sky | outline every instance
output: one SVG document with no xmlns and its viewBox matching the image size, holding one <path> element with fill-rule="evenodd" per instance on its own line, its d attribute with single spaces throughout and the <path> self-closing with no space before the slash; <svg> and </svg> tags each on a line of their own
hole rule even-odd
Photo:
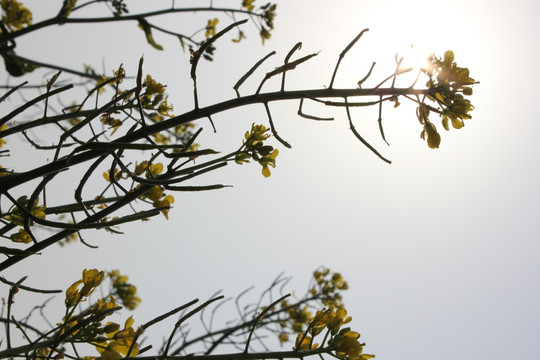
<svg viewBox="0 0 540 360">
<path fill-rule="evenodd" d="M 537 345 L 540 331 L 540 246 L 538 238 L 540 130 L 536 107 L 540 26 L 536 19 L 540 6 L 531 0 L 502 1 L 464 0 L 445 2 L 415 0 L 345 1 L 279 1 L 272 39 L 262 45 L 252 24 L 243 25 L 248 38 L 239 44 L 218 43 L 215 61 L 200 64 L 200 102 L 205 105 L 235 97 L 231 86 L 253 64 L 273 49 L 278 52 L 264 71 L 273 70 L 297 41 L 304 43 L 298 56 L 320 51 L 319 55 L 288 75 L 288 89 L 321 88 L 328 84 L 340 51 L 364 28 L 370 29 L 343 60 L 335 87 L 354 87 L 376 60 L 371 85 L 392 72 L 395 52 L 404 52 L 412 46 L 441 54 L 453 49 L 458 65 L 468 67 L 473 78 L 479 81 L 471 98 L 475 110 L 463 129 L 445 132 L 437 121 L 443 139 L 439 150 L 430 150 L 422 139 L 414 107 L 404 102 L 395 110 L 389 105 L 382 111 L 388 147 L 378 135 L 377 108 L 352 112 L 356 128 L 393 163 L 389 165 L 379 160 L 350 133 L 344 109 L 328 109 L 309 103 L 309 110 L 321 116 L 335 116 L 335 122 L 315 122 L 297 117 L 298 102 L 270 104 L 278 133 L 293 146 L 290 150 L 273 143 L 281 151 L 271 177 L 265 180 L 256 164 L 229 166 L 202 179 L 207 183 L 232 184 L 232 188 L 198 194 L 178 194 L 168 221 L 163 218 L 123 227 L 124 236 L 113 236 L 103 232 L 89 233 L 85 240 L 100 247 L 93 251 L 79 244 L 48 249 L 50 255 L 37 257 L 5 273 L 12 276 L 29 274 L 32 281 L 65 288 L 75 281 L 83 268 L 121 269 L 137 286 L 143 301 L 134 318 L 143 322 L 193 298 L 207 299 L 218 289 L 230 297 L 255 284 L 254 297 L 281 272 L 293 278 L 289 286 L 298 294 L 304 293 L 312 271 L 322 265 L 341 273 L 351 286 L 343 298 L 353 321 L 351 326 L 362 334 L 367 353 L 375 353 L 378 359 L 539 359 L 540 351 Z M 135 73 L 140 56 L 144 54 L 146 71 L 165 84 L 176 114 L 193 108 L 188 54 L 182 52 L 176 39 L 155 35 L 166 50 L 159 52 L 148 46 L 134 23 L 99 26 L 66 25 L 18 40 L 19 54 L 73 67 L 83 63 L 112 71 L 122 62 L 128 72 Z M 239 147 L 244 132 L 254 123 L 267 122 L 263 106 L 253 106 L 215 116 L 216 134 L 205 120 L 201 144 L 225 151 Z M 172 29 L 195 28 L 207 20 L 205 13 L 164 17 L 162 25 Z M 37 18 L 55 14 L 57 1 L 42 2 L 24 1 Z M 255 91 L 263 70 L 242 91 Z M 133 13 L 143 3 L 136 1 L 127 5 Z M 280 85 L 271 81 L 264 88 L 272 92 Z M 222 18 L 218 26 L 225 26 L 230 19 Z"/>
</svg>

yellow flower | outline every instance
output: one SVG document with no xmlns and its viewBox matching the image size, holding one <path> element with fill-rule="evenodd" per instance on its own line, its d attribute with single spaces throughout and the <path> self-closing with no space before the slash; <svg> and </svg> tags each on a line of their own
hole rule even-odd
<svg viewBox="0 0 540 360">
<path fill-rule="evenodd" d="M 20 3 L 16 0 L 1 0 L 0 5 L 2 9 L 2 22 L 12 31 L 21 30 L 24 26 L 28 26 L 32 24 L 32 14 L 30 10 L 25 7 Z"/>
<path fill-rule="evenodd" d="M 92 308 L 92 313 L 96 314 L 110 310 L 118 306 L 116 303 L 115 299 L 113 296 L 109 296 L 105 299 L 98 299 Z M 105 315 L 104 315 L 97 320 L 95 321 L 101 321 L 107 316 L 111 315 L 113 313 L 112 312 Z"/>
<path fill-rule="evenodd" d="M 262 173 L 265 178 L 268 178 L 271 174 L 269 167 L 270 166 L 274 168 L 275 168 L 275 160 L 279 152 L 276 148 L 270 154 L 262 157 L 259 161 L 259 162 L 262 166 Z"/>
<path fill-rule="evenodd" d="M 164 116 L 171 117 L 175 115 L 171 113 L 173 110 L 173 106 L 168 104 L 168 95 L 159 105 L 157 110 L 159 114 L 163 115 Z"/>
<path fill-rule="evenodd" d="M 104 114 L 102 115 L 101 116 L 101 122 L 105 125 L 106 125 L 110 126 L 113 130 L 111 134 L 112 135 L 117 131 L 119 127 L 123 124 L 121 120 L 112 117 L 111 114 Z"/>
<path fill-rule="evenodd" d="M 218 24 L 219 20 L 218 18 L 213 18 L 215 19 L 209 19 L 207 23 L 205 36 L 207 39 L 211 37 L 212 36 L 216 35 L 216 25 Z"/>
<path fill-rule="evenodd" d="M 271 38 L 271 34 L 270 33 L 267 29 L 263 27 L 261 31 L 260 32 L 260 36 L 262 40 L 263 45 L 266 39 L 267 40 Z"/>
<path fill-rule="evenodd" d="M 334 333 L 343 325 L 348 323 L 353 319 L 349 316 L 347 316 L 347 312 L 344 308 L 340 308 L 335 312 L 331 309 L 329 318 L 327 324 L 328 329 L 329 329 Z"/>
<path fill-rule="evenodd" d="M 7 125 L 5 124 L 4 124 L 0 126 L 0 132 L 5 131 L 7 129 Z M 4 143 L 5 145 L 6 143 L 6 141 L 2 138 L 0 138 L 0 149 Z"/>
<path fill-rule="evenodd" d="M 120 330 L 118 324 L 112 323 L 107 323 L 105 327 L 107 337 L 107 341 L 101 342 L 95 344 L 97 351 L 102 355 L 96 359 L 98 360 L 114 360 L 123 358 L 129 351 L 131 347 L 132 349 L 130 356 L 135 356 L 139 354 L 138 343 L 135 343 L 132 348 L 137 332 L 132 327 L 134 322 L 133 317 L 129 317 L 125 322 L 124 329 Z"/>
<path fill-rule="evenodd" d="M 371 359 L 375 357 L 375 355 L 367 354 L 363 354 L 363 348 L 365 344 L 358 341 L 360 334 L 356 332 L 349 329 L 343 329 L 340 333 L 329 341 L 329 345 L 333 346 L 337 357 L 344 358 L 348 360 L 366 360 Z"/>
<path fill-rule="evenodd" d="M 310 345 L 312 342 L 312 338 L 309 336 L 304 336 L 304 334 L 300 332 L 297 336 L 293 350 L 304 351 L 315 349 L 319 346 L 318 345 L 317 343 Z"/>
<path fill-rule="evenodd" d="M 82 279 L 83 283 L 83 287 L 80 291 L 81 296 L 86 297 L 91 294 L 96 287 L 100 285 L 103 280 L 105 275 L 103 271 L 99 271 L 96 269 L 86 270 L 86 268 L 83 272 L 83 277 Z"/>
<path fill-rule="evenodd" d="M 75 282 L 66 290 L 66 296 L 65 303 L 68 308 L 76 305 L 80 300 L 80 294 L 78 290 L 79 285 L 82 283 L 82 280 L 79 280 Z"/>
<path fill-rule="evenodd" d="M 163 94 L 165 90 L 165 86 L 162 84 L 154 80 L 151 76 L 152 75 L 147 75 L 145 84 L 146 88 L 146 94 L 144 95 L 149 96 L 155 94 Z"/>
<path fill-rule="evenodd" d="M 246 131 L 245 135 L 245 139 L 244 143 L 246 144 L 246 149 L 250 150 L 254 146 L 269 138 L 271 134 L 267 134 L 268 130 L 264 125 L 258 125 L 252 124 L 250 132 Z"/>
<path fill-rule="evenodd" d="M 26 244 L 32 242 L 32 238 L 31 238 L 30 234 L 23 229 L 21 228 L 18 233 L 15 233 L 10 236 L 10 239 L 14 242 L 24 243 Z"/>
<path fill-rule="evenodd" d="M 360 334 L 356 332 L 352 331 L 347 331 L 338 336 L 338 340 L 334 343 L 334 347 L 336 352 L 336 355 L 341 356 L 348 356 L 353 357 L 358 356 L 362 353 L 363 349 L 363 345 L 357 340 L 360 336 Z"/>
<path fill-rule="evenodd" d="M 346 290 L 348 289 L 348 285 L 346 281 L 345 281 L 340 273 L 335 273 L 332 275 L 332 279 L 331 281 L 335 288 L 339 289 L 340 290 Z"/>
<path fill-rule="evenodd" d="M 253 2 L 255 1 L 253 0 L 242 0 L 242 7 L 244 7 L 249 11 L 253 11 L 254 7 Z"/>
<path fill-rule="evenodd" d="M 136 175 L 142 175 L 142 173 L 144 173 L 148 167 L 148 161 L 145 160 L 139 164 L 136 161 L 135 171 L 134 171 Z"/>
<path fill-rule="evenodd" d="M 146 198 L 147 198 L 155 202 L 159 200 L 162 196 L 163 198 L 163 193 L 162 189 L 159 185 L 155 185 L 155 186 L 141 197 Z"/>
<path fill-rule="evenodd" d="M 130 310 L 134 310 L 142 300 L 136 296 L 136 287 L 128 282 L 128 277 L 120 274 L 118 270 L 113 271 L 108 273 L 108 275 L 112 281 L 112 285 L 115 291 L 115 295 L 118 295 L 123 305 Z"/>
<path fill-rule="evenodd" d="M 157 164 L 152 164 L 148 167 L 147 172 L 147 178 L 153 177 L 151 176 L 160 174 L 163 170 L 163 164 L 161 163 L 155 163 Z"/>
<path fill-rule="evenodd" d="M 174 204 L 174 198 L 172 195 L 168 195 L 163 198 L 163 199 L 156 201 L 154 201 L 154 207 L 162 207 L 166 206 L 170 208 L 170 206 L 173 202 Z M 168 221 L 168 215 L 169 209 L 164 209 L 166 210 L 162 210 L 163 215 L 165 216 Z"/>
</svg>

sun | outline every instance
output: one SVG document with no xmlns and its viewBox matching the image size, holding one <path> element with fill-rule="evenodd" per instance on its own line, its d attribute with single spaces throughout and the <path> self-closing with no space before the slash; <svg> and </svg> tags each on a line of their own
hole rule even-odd
<svg viewBox="0 0 540 360">
<path fill-rule="evenodd" d="M 404 68 L 411 68 L 413 72 L 417 72 L 422 69 L 427 69 L 429 65 L 430 61 L 429 60 L 434 53 L 426 46 L 418 45 L 412 45 L 402 53 L 398 54 L 398 57 L 401 57 L 403 59 L 401 65 Z"/>
</svg>

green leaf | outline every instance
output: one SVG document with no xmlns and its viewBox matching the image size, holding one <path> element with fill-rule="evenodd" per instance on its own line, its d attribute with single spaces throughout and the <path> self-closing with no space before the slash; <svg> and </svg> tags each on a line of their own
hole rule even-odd
<svg viewBox="0 0 540 360">
<path fill-rule="evenodd" d="M 161 45 L 157 44 L 153 38 L 152 31 L 150 24 L 143 18 L 139 18 L 138 20 L 139 26 L 145 33 L 146 38 L 148 43 L 153 47 L 158 50 L 163 50 L 163 48 Z"/>
</svg>

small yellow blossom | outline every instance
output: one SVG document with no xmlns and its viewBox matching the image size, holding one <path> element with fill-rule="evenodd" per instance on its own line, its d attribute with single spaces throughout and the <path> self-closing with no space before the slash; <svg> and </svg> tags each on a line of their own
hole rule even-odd
<svg viewBox="0 0 540 360">
<path fill-rule="evenodd" d="M 32 242 L 32 238 L 31 238 L 30 234 L 23 229 L 21 228 L 18 233 L 15 233 L 10 236 L 10 239 L 14 242 L 24 243 L 26 244 Z"/>
<path fill-rule="evenodd" d="M 80 291 L 81 296 L 86 297 L 91 294 L 96 287 L 100 285 L 103 280 L 105 275 L 103 271 L 99 271 L 96 269 L 86 270 L 86 268 L 83 272 L 83 277 L 82 279 L 83 283 L 83 287 Z"/>
<path fill-rule="evenodd" d="M 302 351 L 306 351 L 310 350 L 315 349 L 318 347 L 318 343 L 312 344 L 312 338 L 309 336 L 304 336 L 304 334 L 300 333 L 297 336 L 293 350 Z"/>
<path fill-rule="evenodd" d="M 206 28 L 205 36 L 207 39 L 215 35 L 216 35 L 216 25 L 218 24 L 219 20 L 218 18 L 216 18 L 208 20 Z"/>
<path fill-rule="evenodd" d="M 4 132 L 7 128 L 7 125 L 6 124 L 2 124 L 0 127 L 0 134 L 3 130 Z M 4 143 L 5 145 L 6 143 L 6 141 L 2 138 L 0 138 L 0 149 Z"/>
<path fill-rule="evenodd" d="M 82 283 L 82 280 L 79 280 L 75 282 L 66 290 L 66 296 L 65 303 L 68 308 L 76 305 L 80 300 L 80 294 L 78 290 L 79 285 Z"/>
<path fill-rule="evenodd" d="M 174 198 L 172 195 L 168 195 L 163 198 L 163 199 L 156 201 L 154 201 L 154 207 L 165 207 L 165 206 L 170 208 L 171 204 L 174 203 Z M 162 212 L 166 219 L 168 220 L 168 215 L 169 209 L 164 209 L 166 210 L 162 210 Z"/>
<path fill-rule="evenodd" d="M 245 7 L 248 11 L 252 11 L 254 10 L 254 6 L 253 4 L 254 0 L 242 0 L 242 7 Z"/>
<path fill-rule="evenodd" d="M 270 166 L 274 168 L 275 168 L 275 160 L 277 156 L 279 153 L 278 149 L 274 149 L 273 152 L 266 156 L 262 157 L 259 161 L 259 162 L 262 166 L 262 173 L 265 178 L 268 178 L 271 174 L 269 167 Z"/>
</svg>

